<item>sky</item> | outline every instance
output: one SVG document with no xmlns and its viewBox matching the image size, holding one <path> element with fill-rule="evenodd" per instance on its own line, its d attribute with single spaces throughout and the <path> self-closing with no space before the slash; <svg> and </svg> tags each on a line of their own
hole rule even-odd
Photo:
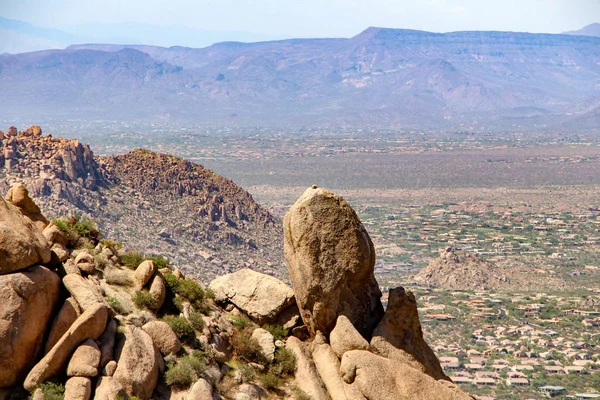
<svg viewBox="0 0 600 400">
<path fill-rule="evenodd" d="M 197 29 L 221 31 L 247 31 L 273 37 L 351 37 L 370 26 L 426 30 L 436 32 L 446 32 L 464 30 L 494 30 L 555 33 L 578 29 L 593 22 L 600 22 L 600 0 L 379 0 L 0 0 L 0 16 L 21 20 L 43 27 L 58 28 L 65 25 L 95 23 L 135 22 L 166 26 L 171 25 L 183 25 Z"/>
</svg>

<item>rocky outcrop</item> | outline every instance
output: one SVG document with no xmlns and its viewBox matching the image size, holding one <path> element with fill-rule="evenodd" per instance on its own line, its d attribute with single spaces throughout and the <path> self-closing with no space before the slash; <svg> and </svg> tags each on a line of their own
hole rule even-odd
<svg viewBox="0 0 600 400">
<path fill-rule="evenodd" d="M 85 311 L 65 333 L 57 343 L 35 366 L 29 373 L 26 378 L 24 384 L 25 389 L 31 391 L 39 384 L 60 374 L 65 368 L 74 351 L 80 343 L 89 338 L 96 339 L 101 335 L 105 328 L 108 315 L 108 310 L 106 306 L 102 304 L 96 304 Z"/>
<path fill-rule="evenodd" d="M 154 344 L 164 356 L 177 353 L 181 348 L 181 344 L 176 335 L 168 324 L 162 321 L 150 321 L 141 328 L 151 337 Z"/>
<path fill-rule="evenodd" d="M 327 334 L 334 328 L 338 315 L 345 315 L 363 336 L 368 337 L 383 315 L 383 309 L 380 299 L 381 293 L 374 277 L 375 251 L 368 234 L 354 211 L 344 199 L 325 190 L 314 187 L 306 190 L 286 214 L 284 218 L 284 251 L 297 302 L 303 319 L 312 335 L 319 331 Z"/>
<path fill-rule="evenodd" d="M 348 318 L 343 315 L 340 315 L 337 320 L 336 324 L 330 335 L 330 340 L 331 348 L 340 359 L 344 353 L 351 350 L 369 350 L 369 344 L 354 327 Z"/>
<path fill-rule="evenodd" d="M 25 376 L 44 346 L 43 339 L 51 320 L 52 314 L 59 298 L 60 280 L 55 273 L 43 267 L 35 266 L 19 272 L 0 276 L 0 388 L 13 385 Z"/>
<path fill-rule="evenodd" d="M 50 246 L 43 234 L 31 221 L 24 217 L 17 207 L 0 197 L 0 275 L 23 269 L 38 263 L 44 264 L 50 262 L 51 257 Z"/>
<path fill-rule="evenodd" d="M 362 394 L 370 400 L 473 400 L 470 396 L 454 385 L 445 381 L 438 381 L 414 368 L 385 358 L 363 350 L 354 350 L 345 353 L 342 359 L 340 368 L 342 376 L 345 382 L 355 385 Z"/>
<path fill-rule="evenodd" d="M 6 201 L 7 201 L 18 207 L 22 214 L 28 219 L 41 231 L 45 229 L 49 222 L 42 214 L 40 209 L 31 198 L 27 190 L 24 185 L 20 183 L 15 183 L 9 190 L 6 195 Z"/>
<path fill-rule="evenodd" d="M 209 284 L 209 288 L 213 290 L 215 294 L 217 302 L 230 302 L 259 324 L 271 322 L 278 316 L 280 312 L 294 304 L 294 291 L 278 279 L 249 269 L 243 269 L 234 273 L 222 276 L 214 280 Z"/>
<path fill-rule="evenodd" d="M 142 329 L 134 327 L 129 327 L 125 329 L 125 340 L 117 356 L 117 368 L 114 373 L 113 377 L 121 386 L 129 396 L 136 396 L 142 399 L 150 399 L 158 381 L 159 373 L 159 353 L 154 344 L 151 337 Z"/>
<path fill-rule="evenodd" d="M 424 372 L 436 379 L 447 379 L 436 356 L 425 341 L 419 319 L 415 295 L 401 287 L 390 290 L 388 304 L 384 317 L 373 333 L 372 344 L 376 353 L 393 359 L 395 351 L 390 351 L 390 347 L 381 343 L 381 339 L 392 345 L 394 349 L 401 349 L 422 365 Z"/>
<path fill-rule="evenodd" d="M 465 252 L 457 252 L 452 246 L 441 250 L 438 258 L 433 260 L 414 277 L 415 281 L 442 288 L 451 290 L 455 289 L 462 290 L 503 289 L 511 289 L 514 284 L 511 280 L 510 276 L 501 267 L 490 261 L 485 260 L 475 253 Z"/>
<path fill-rule="evenodd" d="M 294 375 L 297 384 L 299 388 L 314 400 L 327 400 L 327 392 L 314 364 L 314 362 L 310 353 L 305 344 L 300 340 L 293 336 L 286 339 L 286 347 L 292 351 L 296 358 L 296 369 Z"/>
<path fill-rule="evenodd" d="M 49 351 L 77 319 L 82 313 L 81 309 L 75 300 L 71 296 L 65 300 L 65 301 L 54 320 L 46 343 L 45 354 Z"/>
</svg>

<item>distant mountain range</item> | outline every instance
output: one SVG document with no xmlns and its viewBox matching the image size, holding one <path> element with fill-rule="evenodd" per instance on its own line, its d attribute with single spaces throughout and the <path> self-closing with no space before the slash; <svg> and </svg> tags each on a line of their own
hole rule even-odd
<svg viewBox="0 0 600 400">
<path fill-rule="evenodd" d="M 564 32 L 564 34 L 574 35 L 593 36 L 600 37 L 600 23 L 593 23 L 582 28 L 582 29 L 571 31 Z"/>
<path fill-rule="evenodd" d="M 202 48 L 102 44 L 76 45 L 66 49 L 0 56 L 0 89 L 4 95 L 0 118 L 110 119 L 158 121 L 241 126 L 320 126 L 331 127 L 378 126 L 382 127 L 477 130 L 530 130 L 557 129 L 569 131 L 596 130 L 600 121 L 600 38 L 591 36 L 517 33 L 511 32 L 458 32 L 442 34 L 409 30 L 370 28 L 350 39 L 297 39 L 251 43 L 225 42 Z"/>
</svg>

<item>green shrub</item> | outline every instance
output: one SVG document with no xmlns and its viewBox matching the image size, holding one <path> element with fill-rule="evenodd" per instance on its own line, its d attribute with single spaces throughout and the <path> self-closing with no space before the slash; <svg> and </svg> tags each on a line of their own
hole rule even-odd
<svg viewBox="0 0 600 400">
<path fill-rule="evenodd" d="M 171 269 L 170 260 L 169 260 L 165 258 L 161 255 L 153 257 L 149 257 L 146 259 L 149 259 L 153 261 L 157 269 L 167 268 Z"/>
<path fill-rule="evenodd" d="M 177 388 L 182 389 L 187 389 L 193 383 L 194 379 L 193 375 L 191 370 L 185 367 L 184 365 L 179 364 L 171 367 L 166 371 L 165 376 L 165 381 L 168 386 Z"/>
<path fill-rule="evenodd" d="M 178 293 L 180 280 L 174 275 L 170 273 L 164 275 L 165 280 L 168 288 L 170 288 L 175 294 Z"/>
<path fill-rule="evenodd" d="M 270 332 L 273 336 L 275 340 L 283 340 L 288 334 L 288 330 L 283 328 L 281 325 L 275 325 L 265 324 L 267 325 L 263 325 L 263 329 L 264 329 Z"/>
<path fill-rule="evenodd" d="M 269 390 L 273 390 L 277 389 L 282 386 L 286 382 L 282 378 L 270 372 L 266 372 L 268 373 L 263 373 L 258 375 L 258 379 L 264 387 L 264 388 Z"/>
<path fill-rule="evenodd" d="M 251 366 L 247 364 L 244 363 L 239 365 L 239 369 L 242 379 L 243 382 L 250 382 L 255 380 L 256 378 L 256 373 L 255 369 Z"/>
<path fill-rule="evenodd" d="M 292 390 L 294 400 L 311 400 L 311 397 L 307 394 L 301 389 L 297 387 L 294 387 Z"/>
<path fill-rule="evenodd" d="M 204 372 L 207 366 L 206 362 L 202 356 L 192 354 L 192 355 L 184 357 L 181 361 L 183 365 L 184 365 L 189 369 L 195 373 L 198 377 Z"/>
<path fill-rule="evenodd" d="M 135 269 L 144 261 L 144 259 L 143 255 L 139 252 L 133 251 L 131 251 L 121 256 L 121 263 L 126 266 L 130 268 Z"/>
<path fill-rule="evenodd" d="M 117 243 L 115 241 L 107 239 L 105 239 L 102 241 L 102 245 L 105 247 L 110 248 L 115 248 L 117 247 Z"/>
<path fill-rule="evenodd" d="M 137 290 L 133 299 L 134 303 L 138 308 L 142 308 L 151 309 L 154 303 L 153 299 L 150 293 L 146 290 L 139 290 L 138 292 Z"/>
<path fill-rule="evenodd" d="M 164 319 L 175 333 L 180 340 L 187 343 L 192 343 L 195 339 L 195 333 L 192 327 L 186 318 L 179 316 L 169 316 Z"/>
<path fill-rule="evenodd" d="M 282 348 L 277 349 L 273 363 L 270 368 L 269 371 L 273 373 L 278 376 L 285 376 L 292 375 L 296 368 L 296 359 L 295 355 L 292 351 L 284 347 L 280 347 Z"/>
<path fill-rule="evenodd" d="M 205 296 L 204 290 L 202 288 L 195 280 L 189 279 L 179 280 L 179 283 L 177 293 L 189 301 L 193 304 L 200 303 L 204 300 Z"/>
<path fill-rule="evenodd" d="M 214 300 L 216 298 L 216 294 L 215 293 L 212 289 L 208 288 L 205 291 L 205 297 L 209 299 Z"/>
<path fill-rule="evenodd" d="M 126 310 L 118 299 L 110 296 L 106 298 L 107 303 L 113 308 L 113 310 L 119 314 L 126 314 L 128 310 Z"/>
<path fill-rule="evenodd" d="M 254 362 L 260 364 L 267 364 L 268 362 L 262 352 L 260 346 L 256 340 L 250 336 L 249 330 L 234 333 L 230 341 L 232 347 L 236 356 L 239 358 L 248 362 Z"/>
<path fill-rule="evenodd" d="M 52 222 L 63 232 L 69 232 L 70 230 L 70 226 L 67 222 L 62 219 L 56 219 Z"/>
<path fill-rule="evenodd" d="M 80 217 L 73 217 L 76 221 L 73 226 L 73 230 L 83 237 L 90 238 L 94 238 L 99 236 L 98 228 L 96 222 L 85 216 Z"/>
<path fill-rule="evenodd" d="M 239 330 L 244 330 L 244 329 L 253 327 L 253 323 L 252 322 L 246 315 L 241 314 L 239 315 L 234 315 L 231 319 L 232 324 Z"/>
<path fill-rule="evenodd" d="M 198 311 L 194 311 L 190 313 L 189 317 L 189 321 L 193 329 L 200 331 L 205 327 L 205 323 L 201 313 L 197 312 Z"/>
<path fill-rule="evenodd" d="M 64 384 L 60 384 L 52 382 L 45 382 L 38 386 L 43 392 L 44 396 L 44 400 L 63 400 L 64 398 L 65 388 Z"/>
</svg>

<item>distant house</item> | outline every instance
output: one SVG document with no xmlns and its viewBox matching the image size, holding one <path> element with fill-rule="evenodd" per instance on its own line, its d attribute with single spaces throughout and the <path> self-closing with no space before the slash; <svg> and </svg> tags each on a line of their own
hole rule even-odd
<svg viewBox="0 0 600 400">
<path fill-rule="evenodd" d="M 539 391 L 550 396 L 551 397 L 558 396 L 564 393 L 565 393 L 566 389 L 565 387 L 557 386 L 552 386 L 549 385 L 545 386 L 539 387 Z"/>
<path fill-rule="evenodd" d="M 525 378 L 510 378 L 506 380 L 507 385 L 514 386 L 521 386 L 521 387 L 525 386 L 529 386 L 529 380 Z"/>
</svg>

